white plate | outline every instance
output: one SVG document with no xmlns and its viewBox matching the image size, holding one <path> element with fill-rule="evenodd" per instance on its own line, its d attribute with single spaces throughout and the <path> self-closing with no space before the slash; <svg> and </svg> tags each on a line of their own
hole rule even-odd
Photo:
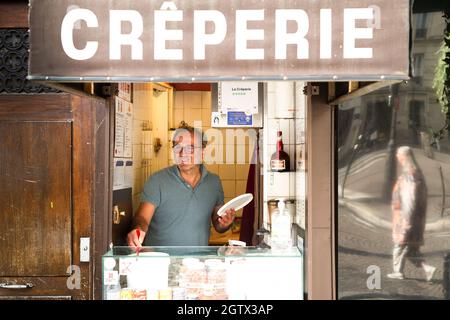
<svg viewBox="0 0 450 320">
<path fill-rule="evenodd" d="M 242 208 L 252 201 L 253 197 L 253 195 L 249 193 L 247 193 L 239 196 L 229 201 L 225 204 L 219 209 L 217 214 L 220 216 L 224 215 L 227 210 L 230 209 L 234 208 L 235 210 L 236 211 Z"/>
</svg>

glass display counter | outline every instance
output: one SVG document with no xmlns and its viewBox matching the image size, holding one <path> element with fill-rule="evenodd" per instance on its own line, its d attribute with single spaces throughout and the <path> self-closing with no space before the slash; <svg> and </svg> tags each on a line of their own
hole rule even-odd
<svg viewBox="0 0 450 320">
<path fill-rule="evenodd" d="M 303 300 L 303 258 L 301 253 L 296 247 L 278 252 L 254 247 L 213 247 L 144 247 L 137 253 L 131 247 L 114 247 L 102 257 L 103 285 L 103 299 L 110 300 L 245 300 Z"/>
</svg>

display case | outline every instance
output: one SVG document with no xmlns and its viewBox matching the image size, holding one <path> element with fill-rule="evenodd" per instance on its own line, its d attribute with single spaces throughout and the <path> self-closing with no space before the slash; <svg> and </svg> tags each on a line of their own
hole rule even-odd
<svg viewBox="0 0 450 320">
<path fill-rule="evenodd" d="M 143 247 L 137 252 L 130 247 L 114 247 L 102 257 L 103 299 L 110 300 L 250 300 L 303 300 L 303 260 L 302 253 L 295 247 L 285 250 L 276 252 L 266 248 L 248 247 L 210 247 Z"/>
</svg>

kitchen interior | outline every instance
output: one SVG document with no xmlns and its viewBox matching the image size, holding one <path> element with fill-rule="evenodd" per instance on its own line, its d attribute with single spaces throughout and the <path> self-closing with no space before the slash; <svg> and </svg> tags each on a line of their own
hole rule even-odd
<svg viewBox="0 0 450 320">
<path fill-rule="evenodd" d="M 306 108 L 308 97 L 305 93 L 305 83 L 289 81 L 269 82 L 241 82 L 196 83 L 119 83 L 115 104 L 112 241 L 111 250 L 106 256 L 120 257 L 123 252 L 116 256 L 114 252 L 126 246 L 126 235 L 129 231 L 134 212 L 139 205 L 141 192 L 148 177 L 159 170 L 174 165 L 171 140 L 175 129 L 182 123 L 201 128 L 208 139 L 204 162 L 207 170 L 218 175 L 221 179 L 226 203 L 238 196 L 251 192 L 254 201 L 246 207 L 237 211 L 235 221 L 230 229 L 221 235 L 211 226 L 209 244 L 213 249 L 236 244 L 250 248 L 269 248 L 279 246 L 286 252 L 295 247 L 294 257 L 287 253 L 287 259 L 276 262 L 278 273 L 289 275 L 285 280 L 286 288 L 279 288 L 285 292 L 287 287 L 297 289 L 290 295 L 277 294 L 277 299 L 303 299 L 304 283 L 304 258 L 306 214 Z M 177 285 L 169 284 L 176 277 L 166 270 L 168 282 L 162 284 L 156 293 L 148 290 L 134 298 L 131 293 L 108 296 L 108 283 L 115 283 L 119 281 L 104 282 L 104 299 L 162 299 L 167 298 L 167 289 Z M 245 296 L 238 289 L 234 298 L 263 298 L 254 292 L 268 292 L 255 283 L 269 284 L 270 280 L 262 281 L 263 275 L 257 272 L 258 276 Z M 178 262 L 184 267 L 183 261 L 192 256 L 192 252 L 183 251 Z M 216 299 L 233 298 L 229 291 L 213 295 Z M 117 278 L 114 267 L 107 269 L 103 270 L 112 279 Z M 261 260 L 249 259 L 249 264 L 257 262 L 257 269 L 269 271 L 262 266 Z M 274 267 L 275 258 L 267 258 L 265 265 Z M 298 286 L 288 285 L 294 278 L 298 279 Z M 279 285 L 284 282 L 278 278 L 273 280 Z M 292 266 L 283 273 L 283 265 Z M 177 268 L 176 274 L 177 280 L 182 273 Z M 287 262 L 291 258 L 296 268 Z M 175 299 L 174 287 L 171 297 Z"/>
</svg>

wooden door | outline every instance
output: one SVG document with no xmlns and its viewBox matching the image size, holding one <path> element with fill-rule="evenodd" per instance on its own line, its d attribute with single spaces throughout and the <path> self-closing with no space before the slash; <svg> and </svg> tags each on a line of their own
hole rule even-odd
<svg viewBox="0 0 450 320">
<path fill-rule="evenodd" d="M 0 121 L 0 284 L 0 297 L 13 297 L 18 294 L 22 296 L 28 292 L 33 295 L 40 294 L 52 296 L 52 290 L 65 284 L 72 256 L 71 231 L 72 222 L 71 213 L 71 122 L 22 122 Z"/>
</svg>

